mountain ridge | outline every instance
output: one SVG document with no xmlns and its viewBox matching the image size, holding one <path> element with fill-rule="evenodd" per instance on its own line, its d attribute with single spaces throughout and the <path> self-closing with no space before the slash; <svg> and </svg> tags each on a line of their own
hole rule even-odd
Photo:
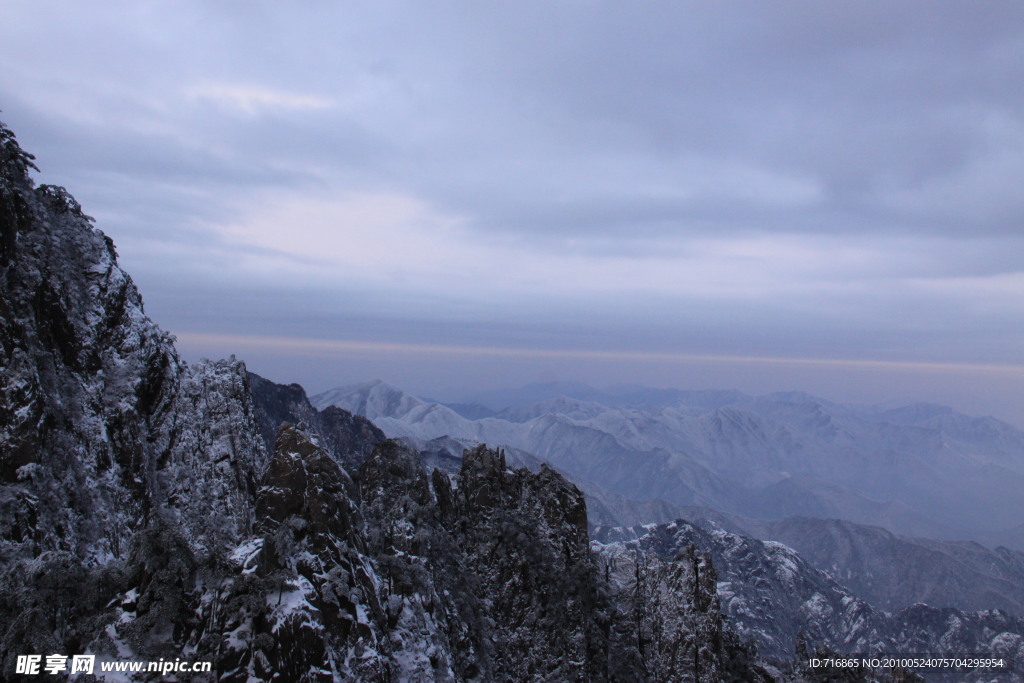
<svg viewBox="0 0 1024 683">
<path fill-rule="evenodd" d="M 314 411 L 300 387 L 269 384 L 236 359 L 188 364 L 178 357 L 172 338 L 146 316 L 138 290 L 117 263 L 112 241 L 96 229 L 65 189 L 34 185 L 28 174 L 31 159 L 0 124 L 0 260 L 0 587 L 0 670 L 5 678 L 18 676 L 19 657 L 40 653 L 92 654 L 98 663 L 177 659 L 212 662 L 214 672 L 192 676 L 193 681 L 492 680 L 596 681 L 618 679 L 667 678 L 673 659 L 636 657 L 630 642 L 607 635 L 625 631 L 589 553 L 584 495 L 545 465 L 536 472 L 508 468 L 503 452 L 479 447 L 464 454 L 458 475 L 424 471 L 419 454 L 386 439 L 368 422 L 334 408 Z M 749 656 L 741 667 L 728 663 L 743 646 L 700 641 L 698 632 L 679 628 L 663 644 L 664 652 L 700 650 L 703 681 L 719 679 L 719 668 L 749 681 L 757 668 Z M 718 612 L 686 582 L 675 582 L 668 597 L 713 634 L 725 628 Z M 309 425 L 279 424 L 271 450 L 267 438 L 274 421 L 295 414 Z"/>
<path fill-rule="evenodd" d="M 685 396 L 691 403 L 673 406 L 604 404 L 595 402 L 595 390 L 583 389 L 586 399 L 552 395 L 563 385 L 531 385 L 526 393 L 547 393 L 541 400 L 472 419 L 442 405 L 415 398 L 390 385 L 379 383 L 338 389 L 311 398 L 320 408 L 332 402 L 355 412 L 363 411 L 389 435 L 428 439 L 446 436 L 514 446 L 538 455 L 559 454 L 552 462 L 572 475 L 594 481 L 610 491 L 633 497 L 640 488 L 617 474 L 568 457 L 586 441 L 592 459 L 604 458 L 608 467 L 624 457 L 639 463 L 652 490 L 666 481 L 677 482 L 678 495 L 664 498 L 675 505 L 691 505 L 695 495 L 712 507 L 749 517 L 773 518 L 796 514 L 846 518 L 859 523 L 880 525 L 905 535 L 994 540 L 1024 517 L 1024 504 L 1012 492 L 1024 484 L 1024 433 L 997 419 L 963 416 L 949 408 L 914 404 L 897 409 L 839 405 L 795 391 L 752 397 L 734 392 L 669 392 L 669 404 Z"/>
<path fill-rule="evenodd" d="M 235 358 L 189 364 L 179 358 L 172 338 L 146 316 L 138 290 L 117 263 L 115 249 L 64 189 L 35 185 L 28 174 L 31 159 L 0 124 L 0 243 L 0 417 L 0 623 L 0 671 L 16 675 L 18 658 L 30 653 L 84 653 L 101 663 L 182 659 L 212 662 L 216 670 L 194 681 L 491 680 L 804 680 L 800 667 L 766 623 L 747 634 L 778 645 L 776 664 L 766 665 L 725 619 L 740 593 L 788 606 L 779 590 L 757 595 L 757 583 L 733 579 L 734 595 L 724 594 L 715 579 L 714 541 L 726 538 L 682 523 L 657 527 L 654 540 L 670 535 L 665 552 L 616 555 L 590 549 L 585 495 L 551 467 L 510 468 L 503 449 L 478 446 L 464 451 L 457 474 L 423 468 L 423 456 L 341 409 L 310 404 L 300 386 L 268 383 Z M 869 645 L 920 643 L 942 648 L 951 618 L 966 624 L 963 636 L 978 652 L 1011 653 L 1020 648 L 1022 625 L 1004 615 L 921 609 L 906 638 Z M 831 587 L 790 549 L 731 536 L 727 545 L 751 549 L 737 560 L 773 571 L 793 565 Z M 588 426 L 574 434 L 581 449 L 565 458 L 583 464 L 590 449 L 607 463 L 624 445 L 608 433 Z M 422 401 L 380 399 L 365 408 L 449 421 L 453 412 Z M 671 463 L 711 495 L 717 482 L 694 460 Z M 654 468 L 677 456 L 662 450 L 624 450 Z M 830 614 L 811 610 L 812 623 L 829 637 Z M 541 427 L 558 431 L 575 424 L 553 415 Z M 281 423 L 268 450 L 272 423 L 295 416 L 304 424 Z"/>
</svg>

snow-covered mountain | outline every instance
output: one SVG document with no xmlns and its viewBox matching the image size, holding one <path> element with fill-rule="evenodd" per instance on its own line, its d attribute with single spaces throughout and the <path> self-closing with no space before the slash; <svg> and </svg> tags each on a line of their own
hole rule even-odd
<svg viewBox="0 0 1024 683">
<path fill-rule="evenodd" d="M 480 447 L 460 455 L 458 473 L 426 472 L 419 454 L 383 436 L 370 422 L 337 408 L 313 409 L 300 387 L 276 385 L 251 374 L 235 359 L 190 365 L 179 358 L 172 339 L 146 316 L 137 288 L 118 265 L 114 247 L 63 188 L 35 186 L 29 175 L 33 160 L 0 124 L 0 624 L 0 678 L 15 681 L 19 655 L 90 654 L 103 662 L 178 660 L 212 662 L 214 670 L 192 681 L 557 681 L 668 680 L 673 652 L 700 651 L 700 680 L 756 680 L 758 668 L 739 642 L 703 642 L 703 632 L 720 634 L 726 629 L 717 610 L 679 581 L 667 587 L 663 598 L 704 626 L 700 633 L 680 623 L 662 643 L 664 657 L 640 656 L 630 641 L 611 637 L 628 631 L 627 612 L 617 609 L 590 552 L 584 494 L 543 464 L 536 472 L 508 467 L 503 452 Z M 405 406 L 367 403 L 363 410 L 417 410 L 412 400 Z"/>
<path fill-rule="evenodd" d="M 670 453 L 664 449 L 635 449 L 627 446 L 606 431 L 574 420 L 566 415 L 547 412 L 529 420 L 516 422 L 494 417 L 471 420 L 442 405 L 413 397 L 381 381 L 375 381 L 340 388 L 312 397 L 313 405 L 322 408 L 332 405 L 366 416 L 391 437 L 405 437 L 426 440 L 446 436 L 472 443 L 484 443 L 517 448 L 535 455 L 577 479 L 592 482 L 614 493 L 639 500 L 660 499 L 679 505 L 706 505 L 730 509 L 746 491 L 685 455 Z M 565 406 L 576 406 L 577 402 L 561 402 Z"/>
<path fill-rule="evenodd" d="M 753 520 L 704 508 L 677 509 L 677 515 L 704 529 L 721 528 L 739 535 L 782 542 L 797 552 L 814 567 L 827 573 L 858 597 L 881 609 L 896 611 L 917 603 L 953 607 L 968 611 L 1001 609 L 1016 617 L 1024 616 L 1024 553 L 1001 547 L 991 550 L 975 542 L 903 537 L 879 527 L 858 524 L 844 520 L 792 517 L 776 520 Z"/>
<path fill-rule="evenodd" d="M 679 523 L 610 532 L 591 548 L 585 493 L 531 454 L 601 479 L 580 478 L 611 517 L 640 509 L 623 494 L 602 489 L 610 481 L 628 493 L 649 489 L 652 476 L 665 478 L 656 490 L 693 504 L 733 500 L 735 483 L 690 456 L 656 445 L 642 448 L 602 427 L 603 403 L 553 399 L 572 416 L 525 408 L 519 422 L 491 417 L 470 421 L 444 406 L 406 396 L 379 383 L 348 389 L 313 406 L 298 385 L 277 385 L 247 371 L 238 359 L 190 364 L 179 359 L 172 339 L 146 316 L 138 290 L 118 265 L 114 247 L 63 188 L 33 185 L 30 158 L 0 124 L 0 624 L 0 677 L 14 680 L 19 654 L 94 654 L 98 661 L 210 660 L 215 670 L 192 681 L 706 681 L 813 680 L 792 659 L 793 624 L 829 644 L 872 650 L 893 646 L 1020 655 L 1021 622 L 997 612 L 975 614 L 918 606 L 912 617 L 888 617 L 854 597 L 784 546 Z M 522 438 L 528 449 L 460 447 L 496 433 L 498 445 Z M 403 429 L 416 448 L 388 439 L 376 425 L 336 404 L 346 402 L 388 432 Z M 447 438 L 416 441 L 423 424 L 446 428 Z M 1013 434 L 989 439 L 994 459 Z M 700 397 L 706 410 L 724 410 L 720 397 Z M 672 506 L 654 502 L 644 514 L 669 514 Z M 661 394 L 640 392 L 649 409 Z M 747 637 L 763 644 L 758 656 Z"/>
<path fill-rule="evenodd" d="M 866 654 L 928 652 L 937 647 L 946 652 L 987 652 L 1015 662 L 1024 657 L 1024 620 L 993 610 L 970 612 L 918 604 L 893 613 L 882 612 L 855 596 L 822 571 L 813 568 L 799 554 L 781 543 L 757 540 L 728 532 L 714 525 L 704 528 L 683 521 L 630 528 L 597 529 L 593 546 L 607 562 L 620 563 L 628 557 L 639 563 L 674 558 L 697 550 L 710 555 L 721 608 L 740 637 L 753 639 L 760 653 L 782 660 L 795 651 L 799 637 L 836 651 Z M 944 680 L 992 680 L 992 672 L 975 677 L 947 671 Z M 996 679 L 1013 680 L 1016 674 L 1000 673 Z"/>
<path fill-rule="evenodd" d="M 941 406 L 919 405 L 884 410 L 840 405 L 796 392 L 754 398 L 735 392 L 689 392 L 630 389 L 604 393 L 575 385 L 536 385 L 521 391 L 495 395 L 507 398 L 539 397 L 538 402 L 507 405 L 488 417 L 470 419 L 441 404 L 416 398 L 382 382 L 371 382 L 328 391 L 311 399 L 318 406 L 336 405 L 370 418 L 390 436 L 430 439 L 443 436 L 513 446 L 548 460 L 571 476 L 591 481 L 614 493 L 641 499 L 662 499 L 674 505 L 698 504 L 757 518 L 777 518 L 792 515 L 845 519 L 885 527 L 899 533 L 950 538 L 993 538 L 1019 525 L 1024 516 L 1024 465 L 1024 433 L 996 419 L 970 417 Z M 559 389 L 571 389 L 580 396 L 550 395 Z"/>
</svg>

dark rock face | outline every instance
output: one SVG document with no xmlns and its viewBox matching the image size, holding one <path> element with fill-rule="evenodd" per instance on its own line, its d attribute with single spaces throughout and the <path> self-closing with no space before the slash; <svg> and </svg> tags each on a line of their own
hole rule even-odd
<svg viewBox="0 0 1024 683">
<path fill-rule="evenodd" d="M 7 129 L 0 127 L 2 174 L 0 197 L 4 247 L 0 286 L 0 502 L 4 514 L 0 536 L 0 621 L 12 626 L 0 633 L 0 649 L 5 675 L 18 652 L 79 652 L 116 653 L 121 645 L 138 654 L 161 656 L 174 648 L 173 635 L 187 630 L 193 579 L 230 547 L 252 532 L 256 483 L 266 464 L 266 453 L 255 430 L 244 366 L 234 360 L 188 366 L 177 358 L 171 339 L 144 315 L 141 299 L 130 278 L 118 267 L 112 242 L 92 226 L 75 201 L 61 188 L 33 185 L 27 174 L 29 162 Z"/>
<path fill-rule="evenodd" d="M 458 523 L 456 534 L 467 553 L 466 564 L 479 580 L 481 591 L 491 597 L 486 615 L 496 623 L 494 638 L 497 671 L 505 672 L 508 680 L 527 680 L 535 676 L 543 680 L 594 680 L 606 677 L 604 656 L 602 601 L 599 595 L 595 567 L 589 551 L 584 495 L 547 466 L 535 475 L 526 470 L 507 470 L 503 453 L 479 447 L 465 453 L 455 503 Z"/>
<path fill-rule="evenodd" d="M 375 446 L 387 437 L 367 419 L 331 405 L 320 412 L 311 405 L 304 389 L 298 384 L 283 385 L 272 382 L 250 371 L 247 376 L 251 388 L 254 411 L 259 430 L 268 450 L 273 450 L 279 427 L 282 423 L 304 424 L 321 438 L 322 444 L 338 462 L 347 468 L 354 470 L 367 458 Z"/>
<path fill-rule="evenodd" d="M 304 390 L 299 384 L 281 385 L 264 378 L 255 373 L 248 372 L 248 379 L 252 394 L 253 404 L 257 425 L 268 451 L 273 451 L 280 427 L 283 423 L 315 425 L 319 413 L 309 402 Z"/>
<path fill-rule="evenodd" d="M 855 595 L 876 607 L 893 612 L 918 603 L 954 607 L 967 611 L 1001 609 L 1014 616 L 1024 616 L 1024 553 L 1001 547 L 990 550 L 976 543 L 900 537 L 882 528 L 857 524 L 846 520 L 793 517 L 777 520 L 751 520 L 707 510 L 686 509 L 681 516 L 708 530 L 716 521 L 732 531 L 755 538 L 776 540 L 794 549 L 813 566 L 829 574 Z"/>
<path fill-rule="evenodd" d="M 348 495 L 355 490 L 355 485 L 343 468 L 321 448 L 317 447 L 307 436 L 292 426 L 285 424 L 279 433 L 274 452 L 256 498 L 257 533 L 271 534 L 294 519 L 302 519 L 302 528 L 296 530 L 300 537 L 318 548 L 334 538 L 356 543 L 353 533 L 358 524 L 357 510 Z"/>
<path fill-rule="evenodd" d="M 418 623 L 428 618 L 439 625 L 445 647 L 436 649 L 433 659 L 448 662 L 455 678 L 493 680 L 606 680 L 606 652 L 602 633 L 597 578 L 589 551 L 582 494 L 560 476 L 550 471 L 536 475 L 526 470 L 507 470 L 501 453 L 481 448 L 466 453 L 454 490 L 448 475 L 436 470 L 428 479 L 416 452 L 391 440 L 382 444 L 358 471 L 363 507 L 374 531 L 371 543 L 392 593 L 389 603 L 402 605 L 403 618 Z M 429 587 L 425 603 L 422 587 Z M 415 614 L 426 607 L 428 615 Z"/>
<path fill-rule="evenodd" d="M 256 536 L 238 547 L 231 556 L 238 562 L 239 575 L 223 577 L 221 585 L 232 588 L 252 575 L 247 590 L 260 597 L 247 609 L 235 613 L 228 629 L 218 634 L 225 649 L 235 653 L 234 666 L 223 673 L 220 680 L 248 680 L 253 676 L 262 680 L 333 680 L 340 676 L 363 680 L 380 679 L 388 670 L 381 658 L 357 658 L 353 664 L 353 652 L 377 649 L 384 622 L 373 566 L 365 556 L 362 516 L 350 495 L 356 489 L 350 477 L 329 454 L 313 442 L 310 435 L 286 423 L 279 432 L 273 456 L 256 497 Z"/>
<path fill-rule="evenodd" d="M 636 557 L 672 558 L 696 548 L 709 556 L 717 570 L 717 593 L 730 624 L 741 639 L 753 639 L 760 654 L 781 664 L 791 659 L 801 637 L 807 642 L 838 653 L 969 653 L 999 657 L 1018 663 L 1024 655 L 1024 621 L 999 611 L 970 612 L 916 605 L 892 614 L 877 609 L 855 597 L 825 573 L 815 569 L 791 549 L 777 542 L 764 542 L 713 528 L 702 528 L 681 520 L 673 523 L 626 529 L 598 529 L 594 548 L 614 561 L 632 552 Z M 947 679 L 928 671 L 929 680 L 966 680 L 964 672 L 950 672 Z M 686 604 L 699 605 L 701 600 L 694 596 Z M 983 676 L 968 680 L 992 680 Z"/>
<path fill-rule="evenodd" d="M 418 454 L 384 437 L 371 423 L 337 408 L 315 411 L 298 385 L 280 386 L 250 373 L 235 359 L 189 365 L 178 359 L 172 339 L 145 316 L 137 289 L 117 264 L 112 242 L 90 224 L 75 200 L 61 188 L 35 187 L 27 175 L 32 160 L 0 126 L 0 215 L 3 231 L 0 254 L 0 590 L 0 667 L 10 675 L 17 653 L 94 652 L 102 660 L 185 658 L 214 662 L 212 681 L 551 680 L 647 680 L 646 672 L 621 663 L 615 608 L 588 547 L 586 507 L 581 493 L 552 470 L 509 470 L 503 454 L 480 447 L 466 454 L 456 476 L 436 470 L 429 477 Z M 693 598 L 683 581 L 664 589 L 664 600 Z M 716 612 L 705 600 L 696 612 Z"/>
<path fill-rule="evenodd" d="M 853 599 L 783 546 L 720 536 L 681 523 L 636 531 L 625 541 L 590 547 L 584 495 L 557 472 L 539 464 L 534 472 L 509 467 L 504 452 L 478 447 L 463 453 L 457 472 L 425 471 L 420 454 L 384 437 L 370 422 L 339 409 L 313 410 L 300 386 L 279 386 L 250 373 L 236 359 L 188 365 L 178 357 L 171 339 L 144 314 L 140 294 L 117 264 L 114 248 L 63 188 L 32 185 L 30 160 L 6 128 L 0 128 L 0 546 L 0 677 L 10 677 L 18 653 L 94 653 L 102 660 L 209 659 L 218 681 L 753 681 L 767 676 L 741 638 L 756 638 L 766 653 L 785 659 L 793 650 L 793 627 L 842 651 L 926 647 L 938 642 L 966 651 L 1024 656 L 1020 622 L 997 612 L 971 614 L 916 606 L 891 617 Z"/>
</svg>

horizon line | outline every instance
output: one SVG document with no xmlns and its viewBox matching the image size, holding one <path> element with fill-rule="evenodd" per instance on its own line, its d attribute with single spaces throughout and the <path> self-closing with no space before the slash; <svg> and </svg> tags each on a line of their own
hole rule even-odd
<svg viewBox="0 0 1024 683">
<path fill-rule="evenodd" d="M 601 360 L 630 360 L 634 361 L 690 363 L 701 362 L 859 368 L 908 371 L 927 371 L 1012 374 L 1024 374 L 1024 365 L 994 364 L 967 362 L 901 361 L 866 359 L 734 355 L 647 351 L 560 349 L 546 349 L 461 345 L 429 344 L 352 340 L 336 340 L 320 338 L 192 332 L 184 332 L 172 336 L 187 344 L 214 344 L 297 352 L 307 354 L 313 352 L 343 354 L 360 353 L 423 354 L 463 356 L 526 358 L 575 358 Z"/>
</svg>

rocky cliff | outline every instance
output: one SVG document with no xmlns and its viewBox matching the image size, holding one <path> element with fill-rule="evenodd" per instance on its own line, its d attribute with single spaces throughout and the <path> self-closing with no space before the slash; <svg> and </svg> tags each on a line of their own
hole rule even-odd
<svg viewBox="0 0 1024 683">
<path fill-rule="evenodd" d="M 589 548 L 586 506 L 580 491 L 546 466 L 535 472 L 509 467 L 502 452 L 481 447 L 465 453 L 457 474 L 425 470 L 418 454 L 382 436 L 371 424 L 337 408 L 314 411 L 299 388 L 278 386 L 251 374 L 236 360 L 187 364 L 179 358 L 171 338 L 146 316 L 137 288 L 118 265 L 114 246 L 65 190 L 31 182 L 32 159 L 0 125 L 0 584 L 0 671 L 12 679 L 18 654 L 93 654 L 102 661 L 181 659 L 214 662 L 215 673 L 191 680 L 251 681 L 430 680 L 750 680 L 749 657 L 726 658 L 744 649 L 728 638 L 707 581 L 708 559 L 695 553 L 668 560 L 629 601 L 608 579 L 628 565 L 599 567 Z M 651 634 L 633 640 L 628 633 L 638 612 Z"/>
<path fill-rule="evenodd" d="M 801 640 L 835 653 L 882 654 L 937 653 L 995 656 L 1007 662 L 1024 662 L 1024 621 L 999 610 L 968 611 L 917 604 L 892 613 L 880 610 L 853 595 L 826 573 L 814 568 L 797 553 L 781 543 L 758 540 L 725 531 L 711 524 L 702 527 L 680 520 L 673 523 L 622 528 L 598 528 L 594 535 L 594 549 L 611 563 L 632 555 L 641 567 L 697 551 L 708 556 L 716 569 L 715 579 L 717 588 L 721 609 L 736 635 L 754 642 L 760 655 L 783 666 L 798 651 Z M 928 680 L 1021 680 L 1020 672 L 948 670 L 928 673 Z"/>
</svg>

